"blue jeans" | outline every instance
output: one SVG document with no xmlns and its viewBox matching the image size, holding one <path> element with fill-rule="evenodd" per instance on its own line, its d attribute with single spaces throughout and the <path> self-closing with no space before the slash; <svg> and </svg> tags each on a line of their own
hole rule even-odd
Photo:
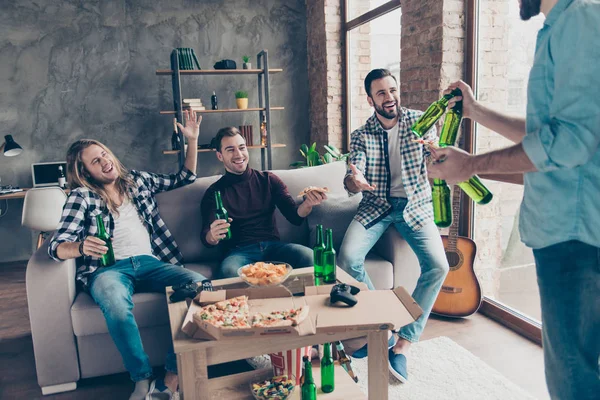
<svg viewBox="0 0 600 400">
<path fill-rule="evenodd" d="M 551 398 L 563 400 L 584 400 L 599 399 L 600 393 L 600 248 L 577 241 L 569 241 L 533 251 L 535 257 L 542 312 L 542 332 L 546 380 Z"/>
<path fill-rule="evenodd" d="M 261 261 L 276 261 L 288 263 L 294 268 L 308 267 L 313 265 L 313 250 L 305 246 L 292 243 L 286 243 L 278 241 L 265 241 L 233 249 L 225 258 L 221 264 L 221 274 L 223 278 L 237 277 L 237 270 L 244 265 Z"/>
<path fill-rule="evenodd" d="M 133 307 L 132 294 L 140 292 L 153 292 L 164 293 L 165 287 L 187 282 L 191 280 L 198 281 L 205 279 L 202 275 L 182 267 L 166 263 L 150 256 L 138 256 L 116 262 L 113 266 L 97 269 L 91 276 L 89 280 L 89 287 L 90 295 L 99 306 L 104 314 L 109 332 L 123 359 L 124 364 L 134 382 L 150 378 L 152 374 L 152 368 L 147 355 L 144 350 L 138 327 L 132 312 Z M 177 369 L 176 357 L 171 346 L 164 368 L 168 371 L 176 373 Z"/>
<path fill-rule="evenodd" d="M 420 263 L 421 273 L 412 296 L 422 309 L 423 313 L 415 322 L 404 327 L 398 332 L 399 336 L 411 342 L 416 342 L 421 335 L 436 298 L 448 272 L 449 268 L 440 234 L 436 225 L 432 221 L 417 231 L 413 231 L 405 222 L 402 213 L 408 201 L 404 198 L 391 198 L 392 212 L 367 230 L 359 221 L 353 220 L 347 230 L 341 246 L 338 265 L 356 279 L 366 284 L 372 291 L 374 287 L 364 267 L 365 258 L 368 253 L 392 223 L 415 253 Z"/>
</svg>

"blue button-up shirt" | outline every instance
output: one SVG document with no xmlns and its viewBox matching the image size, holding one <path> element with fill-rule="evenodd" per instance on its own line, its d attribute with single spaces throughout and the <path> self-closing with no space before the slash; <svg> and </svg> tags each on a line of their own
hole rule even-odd
<svg viewBox="0 0 600 400">
<path fill-rule="evenodd" d="M 520 217 L 520 233 L 525 244 L 535 249 L 571 240 L 577 240 L 600 248 L 600 43 L 600 0 L 559 0 L 547 15 L 543 28 L 538 32 L 535 56 L 529 79 L 526 125 L 527 133 L 522 142 L 524 150 L 539 172 L 525 173 L 525 188 Z"/>
</svg>

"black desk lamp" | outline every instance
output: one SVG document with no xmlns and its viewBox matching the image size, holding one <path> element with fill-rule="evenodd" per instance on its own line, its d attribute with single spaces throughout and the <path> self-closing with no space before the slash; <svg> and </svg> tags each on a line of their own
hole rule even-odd
<svg viewBox="0 0 600 400">
<path fill-rule="evenodd" d="M 1 146 L 0 147 L 0 151 L 4 150 L 3 151 L 3 155 L 10 157 L 19 155 L 23 150 L 21 146 L 15 142 L 11 135 L 6 135 L 5 138 L 5 143 Z"/>
</svg>

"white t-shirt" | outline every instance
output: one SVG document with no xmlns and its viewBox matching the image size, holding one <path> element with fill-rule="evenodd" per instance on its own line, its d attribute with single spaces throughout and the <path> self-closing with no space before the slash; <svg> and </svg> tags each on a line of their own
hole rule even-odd
<svg viewBox="0 0 600 400">
<path fill-rule="evenodd" d="M 390 197 L 401 197 L 405 198 L 407 197 L 402 180 L 402 168 L 401 145 L 399 135 L 399 128 L 397 123 L 392 129 L 386 130 L 388 139 L 388 156 L 391 175 L 390 182 Z"/>
<path fill-rule="evenodd" d="M 119 216 L 113 215 L 114 221 L 114 227 L 112 243 L 115 259 L 120 260 L 135 256 L 148 255 L 153 256 L 150 236 L 137 210 L 130 200 L 126 198 L 121 206 L 118 208 Z"/>
</svg>

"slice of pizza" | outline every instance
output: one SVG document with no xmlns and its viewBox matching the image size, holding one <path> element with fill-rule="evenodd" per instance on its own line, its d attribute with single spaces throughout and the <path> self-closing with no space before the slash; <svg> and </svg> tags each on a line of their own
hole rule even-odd
<svg viewBox="0 0 600 400">
<path fill-rule="evenodd" d="M 213 304 L 218 310 L 230 312 L 238 312 L 244 314 L 249 314 L 248 297 L 246 296 L 239 296 L 237 297 L 221 301 Z"/>
<path fill-rule="evenodd" d="M 297 326 L 309 315 L 309 306 L 303 306 L 299 308 L 283 311 L 273 311 L 269 313 L 258 313 L 253 315 L 252 318 L 251 323 L 253 327 L 268 327 L 291 326 Z"/>
<path fill-rule="evenodd" d="M 320 193 L 324 194 L 329 192 L 329 189 L 326 187 L 309 186 L 305 188 L 299 193 L 298 197 L 303 197 L 308 193 L 312 191 L 316 191 Z"/>
</svg>

